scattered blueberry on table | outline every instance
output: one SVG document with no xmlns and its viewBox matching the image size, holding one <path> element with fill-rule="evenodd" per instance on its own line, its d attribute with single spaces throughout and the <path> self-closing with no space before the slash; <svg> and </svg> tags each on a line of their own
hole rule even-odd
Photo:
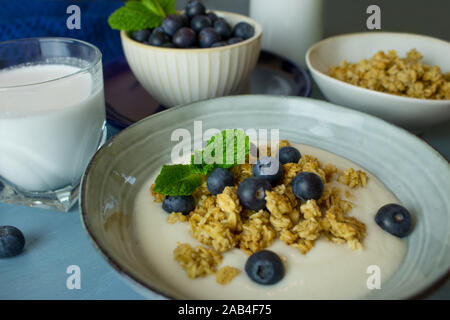
<svg viewBox="0 0 450 320">
<path fill-rule="evenodd" d="M 265 179 L 258 177 L 250 177 L 245 179 L 239 184 L 237 192 L 240 201 L 243 207 L 251 210 L 258 211 L 265 208 L 266 204 L 265 195 L 266 197 L 265 191 L 271 191 L 271 185 L 269 181 Z"/>
<path fill-rule="evenodd" d="M 279 256 L 273 252 L 268 250 L 262 250 L 252 254 L 247 260 L 245 266 L 245 270 L 250 279 L 260 284 L 267 285 L 275 284 L 283 278 L 285 274 L 284 266 Z"/>
<path fill-rule="evenodd" d="M 305 202 L 312 199 L 317 200 L 321 197 L 324 189 L 324 184 L 321 178 L 317 174 L 310 172 L 301 172 L 293 178 L 292 183 L 292 190 L 296 197 L 300 199 L 301 201 Z"/>
<path fill-rule="evenodd" d="M 387 204 L 380 208 L 375 216 L 375 220 L 378 225 L 385 231 L 393 235 L 401 238 L 406 236 L 410 233 L 412 225 L 412 219 L 411 215 L 407 209 L 400 205 L 396 204 Z"/>
<path fill-rule="evenodd" d="M 15 256 L 21 253 L 25 245 L 25 238 L 22 232 L 17 228 L 13 226 L 0 226 L 0 258 L 7 258 Z"/>
<path fill-rule="evenodd" d="M 145 29 L 130 32 L 130 37 L 136 41 L 148 45 L 169 48 L 212 48 L 235 44 L 251 38 L 255 33 L 254 27 L 245 22 L 239 22 L 234 28 L 223 18 L 218 16 L 212 11 L 207 12 L 205 7 L 200 0 L 192 0 L 187 3 L 184 14 L 169 14 L 163 20 L 161 25 L 153 29 Z"/>
<path fill-rule="evenodd" d="M 194 196 L 188 195 L 190 196 L 165 196 L 164 200 L 163 201 L 162 207 L 167 213 L 178 212 L 182 213 L 184 215 L 188 215 L 195 207 L 195 201 L 193 197 Z"/>
</svg>

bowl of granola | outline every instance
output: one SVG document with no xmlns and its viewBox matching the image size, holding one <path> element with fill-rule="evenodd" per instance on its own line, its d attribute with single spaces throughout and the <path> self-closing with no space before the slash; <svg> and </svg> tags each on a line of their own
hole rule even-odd
<svg viewBox="0 0 450 320">
<path fill-rule="evenodd" d="M 80 208 L 83 225 L 97 250 L 131 286 L 149 298 L 202 299 L 397 299 L 415 297 L 445 276 L 450 266 L 450 199 L 450 165 L 435 150 L 411 134 L 375 117 L 315 99 L 268 96 L 233 96 L 198 102 L 159 113 L 134 124 L 110 140 L 93 158 L 83 179 L 80 201 Z"/>
<path fill-rule="evenodd" d="M 327 99 L 334 103 L 369 113 L 412 131 L 419 131 L 450 120 L 450 63 L 447 58 L 450 54 L 450 42 L 444 41 L 426 36 L 402 33 L 378 32 L 376 33 L 360 33 L 348 34 L 331 37 L 321 41 L 310 48 L 306 55 L 306 61 L 314 79 Z"/>
</svg>

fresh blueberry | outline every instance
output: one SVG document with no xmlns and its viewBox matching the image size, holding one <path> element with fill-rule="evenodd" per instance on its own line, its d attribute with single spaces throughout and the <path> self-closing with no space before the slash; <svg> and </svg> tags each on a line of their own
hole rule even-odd
<svg viewBox="0 0 450 320">
<path fill-rule="evenodd" d="M 152 33 L 147 42 L 149 44 L 153 46 L 157 46 L 160 47 L 164 45 L 166 43 L 170 42 L 170 37 L 164 32 L 158 31 L 155 29 Z"/>
<path fill-rule="evenodd" d="M 155 29 L 153 29 L 152 33 L 158 32 L 165 33 L 165 32 L 162 26 L 160 26 L 156 27 Z"/>
<path fill-rule="evenodd" d="M 196 16 L 199 15 L 205 15 L 206 11 L 206 9 L 202 2 L 198 0 L 189 0 L 186 6 L 185 11 L 186 15 L 191 19 Z"/>
<path fill-rule="evenodd" d="M 219 19 L 215 13 L 211 11 L 209 11 L 206 15 L 211 21 L 214 24 L 215 21 Z"/>
<path fill-rule="evenodd" d="M 194 31 L 198 33 L 199 32 L 203 29 L 212 26 L 211 20 L 206 16 L 202 15 L 198 15 L 200 16 L 195 16 L 191 21 L 190 26 Z"/>
<path fill-rule="evenodd" d="M 197 39 L 196 34 L 192 29 L 185 27 L 184 27 L 180 29 L 174 34 L 172 41 L 175 46 L 181 48 L 187 48 L 191 47 L 195 45 Z"/>
<path fill-rule="evenodd" d="M 260 284 L 267 285 L 274 284 L 278 282 L 284 277 L 285 273 L 284 265 L 279 256 L 275 253 L 271 251 L 267 250 L 264 250 L 253 253 L 247 260 L 245 266 L 245 270 L 250 279 Z"/>
<path fill-rule="evenodd" d="M 234 27 L 233 32 L 233 36 L 245 39 L 245 40 L 250 38 L 253 37 L 254 33 L 254 28 L 249 24 L 245 22 L 240 22 Z"/>
<path fill-rule="evenodd" d="M 412 226 L 412 219 L 411 215 L 407 209 L 400 205 L 396 204 L 387 204 L 380 208 L 377 213 L 375 217 L 376 223 L 385 231 L 395 236 L 402 238 L 409 234 Z"/>
<path fill-rule="evenodd" d="M 15 256 L 22 252 L 25 245 L 25 238 L 23 234 L 20 230 L 15 227 L 11 226 L 0 226 L 0 258 L 4 258 L 11 257 Z"/>
<path fill-rule="evenodd" d="M 226 21 L 222 19 L 218 19 L 218 20 L 214 22 L 214 29 L 222 38 L 223 39 L 227 39 L 231 36 L 232 32 L 232 30 L 230 26 Z"/>
<path fill-rule="evenodd" d="M 267 156 L 259 159 L 253 167 L 252 174 L 253 172 L 253 176 L 262 178 L 270 182 L 272 186 L 276 185 L 280 180 L 282 176 L 283 172 L 283 168 L 277 159 Z"/>
<path fill-rule="evenodd" d="M 226 43 L 228 42 L 223 41 L 219 41 L 215 43 L 210 47 L 212 48 L 217 47 L 221 47 L 229 45 Z"/>
<path fill-rule="evenodd" d="M 207 186 L 208 190 L 211 194 L 216 195 L 222 193 L 226 186 L 233 186 L 234 184 L 234 177 L 232 173 L 228 170 L 222 168 L 218 168 L 216 169 L 210 173 L 207 179 Z"/>
<path fill-rule="evenodd" d="M 237 192 L 239 198 L 241 203 L 245 208 L 256 211 L 263 209 L 266 205 L 265 195 L 265 191 L 271 191 L 271 184 L 266 180 L 259 177 L 252 177 L 245 179 L 239 184 Z"/>
<path fill-rule="evenodd" d="M 235 37 L 228 39 L 227 43 L 230 45 L 238 43 L 244 41 L 244 39 L 239 37 Z"/>
<path fill-rule="evenodd" d="M 195 201 L 193 197 L 191 196 L 165 196 L 164 200 L 163 201 L 162 208 L 168 213 L 176 212 L 180 212 L 184 215 L 188 215 L 195 207 Z"/>
<path fill-rule="evenodd" d="M 151 31 L 148 29 L 144 29 L 140 30 L 134 31 L 131 33 L 131 38 L 139 42 L 143 42 L 147 40 L 151 34 Z"/>
<path fill-rule="evenodd" d="M 301 157 L 301 153 L 295 148 L 290 146 L 286 146 L 281 148 L 280 148 L 278 152 L 278 158 L 281 164 L 292 163 L 298 163 Z"/>
<path fill-rule="evenodd" d="M 180 15 L 179 16 L 183 24 L 183 26 L 189 26 L 190 24 L 190 20 L 188 16 L 187 17 L 186 13 L 184 13 Z"/>
<path fill-rule="evenodd" d="M 183 27 L 187 26 L 186 22 L 181 16 L 181 15 L 172 14 L 165 17 L 161 25 L 167 35 L 173 36 L 177 30 Z"/>
<path fill-rule="evenodd" d="M 216 42 L 220 41 L 220 37 L 213 28 L 208 27 L 201 30 L 198 37 L 199 46 L 202 48 L 208 48 L 212 46 Z"/>
<path fill-rule="evenodd" d="M 321 196 L 324 189 L 324 185 L 322 179 L 317 174 L 310 172 L 302 172 L 295 176 L 292 181 L 292 191 L 301 201 L 305 202 L 311 199 L 318 200 Z"/>
</svg>

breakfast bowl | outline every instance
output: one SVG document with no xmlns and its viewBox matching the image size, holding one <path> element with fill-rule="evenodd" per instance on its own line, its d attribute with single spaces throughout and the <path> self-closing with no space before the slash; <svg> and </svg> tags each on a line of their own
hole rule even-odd
<svg viewBox="0 0 450 320">
<path fill-rule="evenodd" d="M 437 65 L 444 74 L 450 71 L 450 62 L 447 58 L 450 54 L 450 42 L 437 39 L 426 36 L 404 33 L 378 32 L 374 33 L 358 33 L 341 35 L 328 38 L 319 42 L 311 47 L 306 54 L 306 61 L 313 78 L 327 99 L 331 102 L 365 112 L 376 116 L 412 131 L 418 132 L 447 121 L 450 119 L 450 100 L 441 100 L 421 99 L 391 94 L 367 89 L 338 80 L 329 75 L 329 67 L 338 66 L 344 61 L 355 63 L 370 58 L 380 50 L 386 52 L 390 50 L 395 50 L 399 57 L 405 57 L 410 50 L 415 49 L 422 54 L 424 63 L 432 66 Z"/>
<path fill-rule="evenodd" d="M 221 47 L 184 49 L 180 48 L 163 48 L 140 43 L 132 39 L 127 32 L 121 31 L 122 46 L 128 63 L 133 73 L 144 88 L 163 105 L 168 107 L 221 96 L 229 95 L 235 93 L 248 77 L 257 63 L 261 46 L 262 26 L 252 19 L 238 14 L 220 11 L 213 11 L 220 17 L 225 18 L 231 27 L 240 22 L 245 22 L 254 27 L 255 31 L 253 37 L 238 43 Z"/>
<path fill-rule="evenodd" d="M 450 200 L 447 195 L 450 188 L 450 167 L 448 162 L 426 143 L 404 130 L 375 117 L 326 102 L 305 98 L 254 95 L 223 97 L 173 108 L 148 117 L 124 130 L 107 142 L 94 156 L 83 178 L 80 205 L 82 222 L 96 249 L 126 282 L 148 298 L 203 299 L 315 299 L 359 299 L 399 299 L 415 297 L 446 276 L 450 265 Z M 160 203 L 154 202 L 150 190 L 151 182 L 164 164 L 170 163 L 172 150 L 177 143 L 173 139 L 174 133 L 192 137 L 194 144 L 202 141 L 202 134 L 195 133 L 194 122 L 201 123 L 203 131 L 214 128 L 221 130 L 228 128 L 279 130 L 279 137 L 304 145 L 304 150 L 314 147 L 330 152 L 343 161 L 352 161 L 370 174 L 370 180 L 376 180 L 410 211 L 414 219 L 413 231 L 405 238 L 399 239 L 381 230 L 373 223 L 375 212 L 370 212 L 367 222 L 373 224 L 368 234 L 381 232 L 384 240 L 373 247 L 370 238 L 365 239 L 363 251 L 352 251 L 347 246 L 335 244 L 329 256 L 315 256 L 328 241 L 324 239 L 303 256 L 295 247 L 285 255 L 288 265 L 285 278 L 275 285 L 265 286 L 252 283 L 243 270 L 230 284 L 222 286 L 217 284 L 213 275 L 202 278 L 190 279 L 171 254 L 176 242 L 190 237 L 187 223 L 168 224 Z M 381 268 L 381 287 L 376 290 L 366 288 L 370 274 L 377 265 Z M 373 258 L 370 263 L 354 273 L 352 261 L 364 256 L 364 252 L 371 252 Z M 241 262 L 235 265 L 242 269 L 246 255 L 236 248 L 226 258 Z M 321 270 L 315 276 L 318 283 L 311 283 L 307 269 Z M 394 268 L 386 269 L 383 263 L 391 258 L 398 261 Z M 401 245 L 403 249 L 401 257 L 395 257 L 396 251 L 390 244 Z M 361 290 L 356 295 L 348 290 L 356 281 Z M 376 199 L 378 194 L 369 192 L 368 199 Z M 190 244 L 200 244 L 191 238 Z M 294 268 L 296 258 L 301 262 Z"/>
</svg>

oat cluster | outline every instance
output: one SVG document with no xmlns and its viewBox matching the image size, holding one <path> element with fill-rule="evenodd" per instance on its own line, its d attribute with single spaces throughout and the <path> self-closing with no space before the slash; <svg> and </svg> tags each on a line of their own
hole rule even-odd
<svg viewBox="0 0 450 320">
<path fill-rule="evenodd" d="M 383 51 L 377 52 L 370 60 L 364 59 L 357 63 L 349 63 L 345 61 L 339 66 L 334 66 L 329 69 L 329 75 L 339 80 L 358 86 L 369 89 L 392 94 L 424 99 L 429 99 L 446 100 L 450 99 L 450 72 L 443 74 L 438 66 L 432 66 L 425 64 L 422 60 L 422 55 L 413 48 L 405 58 L 399 58 L 395 50 L 389 50 L 386 55 Z"/>
<path fill-rule="evenodd" d="M 183 216 L 179 213 L 172 213 L 168 219 L 169 223 L 188 221 L 192 236 L 205 246 L 194 249 L 186 244 L 179 244 L 174 253 L 175 258 L 187 272 L 190 278 L 205 276 L 216 272 L 222 258 L 221 254 L 235 248 L 239 248 L 248 255 L 267 248 L 277 239 L 297 249 L 304 255 L 313 248 L 316 240 L 323 236 L 333 243 L 346 244 L 353 250 L 362 249 L 362 242 L 366 233 L 366 226 L 355 218 L 348 215 L 355 204 L 342 198 L 344 192 L 347 199 L 353 197 L 350 191 L 354 188 L 367 186 L 367 173 L 350 168 L 340 173 L 334 165 L 330 164 L 323 166 L 316 157 L 304 154 L 298 163 L 283 164 L 283 176 L 279 185 L 266 192 L 266 208 L 257 212 L 243 208 L 237 194 L 237 187 L 242 180 L 252 175 L 252 164 L 239 164 L 231 169 L 235 179 L 235 186 L 225 188 L 221 194 L 211 196 L 206 187 L 206 182 L 193 193 L 198 203 L 189 216 Z M 321 199 L 302 202 L 292 192 L 292 179 L 301 172 L 314 172 L 322 178 L 325 186 Z M 217 282 L 223 284 L 227 283 L 239 273 L 230 266 L 217 274 Z M 161 201 L 161 197 L 152 191 L 156 201 Z M 281 141 L 280 146 L 288 145 L 289 141 Z"/>
</svg>

